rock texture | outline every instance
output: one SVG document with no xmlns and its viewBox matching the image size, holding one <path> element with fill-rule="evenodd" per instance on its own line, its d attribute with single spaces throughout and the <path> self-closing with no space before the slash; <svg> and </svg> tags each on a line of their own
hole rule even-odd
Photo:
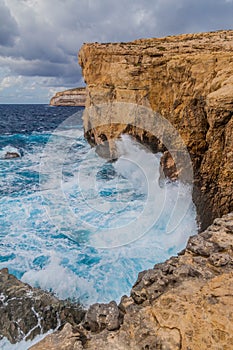
<svg viewBox="0 0 233 350">
<path fill-rule="evenodd" d="M 148 107 L 161 115 L 178 130 L 190 153 L 195 174 L 195 184 L 194 199 L 197 205 L 202 228 L 213 224 L 198 235 L 190 237 L 186 249 L 177 256 L 140 273 L 132 289 L 130 297 L 123 296 L 119 305 L 114 302 L 107 304 L 94 304 L 87 311 L 81 324 L 66 323 L 62 330 L 46 337 L 39 343 L 33 346 L 31 350 L 57 349 L 78 350 L 90 349 L 113 350 L 208 350 L 232 350 L 233 338 L 232 332 L 233 326 L 233 211 L 217 220 L 216 217 L 233 210 L 233 172 L 233 141 L 232 137 L 233 125 L 233 55 L 233 31 L 221 31 L 212 33 L 185 35 L 160 39 L 144 39 L 130 43 L 108 44 L 85 44 L 80 51 L 79 59 L 87 85 L 87 107 L 93 106 L 95 111 L 95 120 L 87 112 L 84 117 L 84 124 L 86 136 L 91 144 L 102 145 L 107 142 L 110 150 L 114 147 L 113 140 L 125 132 L 131 134 L 150 146 L 153 151 L 164 151 L 162 162 L 168 171 L 166 175 L 171 177 L 178 170 L 165 143 L 151 133 L 149 128 L 141 128 L 124 122 L 124 114 L 120 123 L 114 124 L 114 113 L 106 115 L 99 106 L 107 102 L 128 102 Z M 106 150 L 100 147 L 98 152 L 106 154 Z M 3 293 L 2 304 L 6 303 Z M 143 122 L 143 113 L 139 118 Z"/>
<path fill-rule="evenodd" d="M 23 339 L 27 340 L 32 339 L 37 335 L 45 333 L 49 330 L 58 328 L 68 321 L 72 324 L 78 324 L 83 318 L 85 313 L 79 305 L 75 305 L 65 301 L 61 301 L 49 293 L 36 288 L 33 288 L 28 285 L 21 282 L 14 276 L 8 273 L 8 269 L 2 269 L 0 272 L 0 338 L 7 337 L 11 343 L 15 343 Z"/>
<path fill-rule="evenodd" d="M 19 158 L 22 156 L 18 153 L 14 152 L 6 152 L 5 157 L 5 159 Z"/>
<path fill-rule="evenodd" d="M 84 88 L 73 88 L 75 89 L 71 89 L 56 93 L 54 97 L 52 97 L 50 101 L 50 105 L 55 106 L 85 106 L 86 98 L 86 89 Z"/>
<path fill-rule="evenodd" d="M 173 257 L 164 263 L 156 265 L 153 269 L 140 273 L 131 293 L 131 297 L 123 297 L 116 313 L 116 305 L 96 304 L 90 308 L 85 319 L 82 324 L 76 327 L 67 324 L 62 331 L 48 336 L 38 344 L 30 349 L 35 350 L 55 349 L 80 350 L 87 349 L 94 350 L 98 349 L 105 350 L 173 350 L 177 349 L 204 350 L 210 349 L 215 350 L 232 350 L 233 338 L 232 330 L 233 321 L 233 212 L 220 219 L 216 219 L 208 229 L 200 234 L 189 239 L 186 249 L 177 257 Z M 107 320 L 115 320 L 118 313 L 119 326 L 122 323 L 119 329 L 109 328 Z M 96 320 L 96 315 L 104 320 L 103 327 L 99 327 L 97 322 L 92 322 Z M 101 310 L 94 313 L 95 315 L 93 319 L 93 309 Z"/>
<path fill-rule="evenodd" d="M 84 44 L 79 53 L 79 60 L 87 86 L 87 96 L 86 107 L 95 106 L 108 102 L 128 102 L 150 107 L 169 121 L 178 131 L 186 145 L 191 157 L 195 174 L 195 188 L 193 196 L 197 207 L 200 222 L 203 229 L 213 222 L 213 219 L 233 210 L 233 93 L 233 31 L 220 31 L 216 32 L 184 35 L 155 39 L 143 39 L 128 43 L 98 44 Z M 91 143 L 101 143 L 100 135 L 104 134 L 108 141 L 123 132 L 130 133 L 149 145 L 155 152 L 164 148 L 156 138 L 147 131 L 124 124 L 123 114 L 121 124 L 114 125 L 114 114 L 106 122 L 106 114 L 97 112 L 99 125 L 108 123 L 112 125 L 96 127 L 88 112 L 84 118 L 84 124 L 86 136 Z"/>
</svg>

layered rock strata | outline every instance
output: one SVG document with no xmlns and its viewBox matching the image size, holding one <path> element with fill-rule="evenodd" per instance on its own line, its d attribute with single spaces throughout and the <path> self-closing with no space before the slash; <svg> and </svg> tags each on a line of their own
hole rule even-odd
<svg viewBox="0 0 233 350">
<path fill-rule="evenodd" d="M 195 184 L 194 199 L 197 206 L 202 227 L 206 227 L 216 217 L 233 210 L 232 205 L 232 182 L 233 144 L 232 136 L 233 120 L 232 115 L 233 31 L 222 31 L 213 33 L 185 35 L 160 39 L 143 39 L 131 43 L 109 44 L 85 44 L 81 50 L 79 58 L 87 85 L 87 111 L 84 117 L 85 134 L 90 143 L 102 145 L 107 142 L 110 149 L 114 149 L 114 140 L 122 133 L 129 133 L 150 146 L 152 150 L 165 152 L 162 161 L 171 172 L 166 175 L 170 177 L 178 170 L 170 160 L 171 152 L 160 138 L 151 133 L 146 119 L 143 128 L 135 124 L 124 123 L 124 117 L 116 124 L 113 113 L 105 114 L 106 109 L 98 107 L 107 102 L 107 107 L 116 102 L 136 104 L 150 109 L 164 118 L 179 132 L 190 154 L 194 168 Z M 189 239 L 186 249 L 177 256 L 140 273 L 129 297 L 123 296 L 119 305 L 115 303 L 92 305 L 87 311 L 81 324 L 66 323 L 61 331 L 48 336 L 30 349 L 37 350 L 52 349 L 81 350 L 85 349 L 126 350 L 222 349 L 229 350 L 233 341 L 232 331 L 233 323 L 233 295 L 232 291 L 233 279 L 233 212 L 215 220 L 207 230 Z M 90 106 L 94 111 L 95 119 L 90 112 Z M 143 125 L 143 114 L 139 124 Z"/>
<path fill-rule="evenodd" d="M 84 126 L 87 139 L 93 144 L 102 142 L 101 134 L 109 141 L 125 132 L 133 135 L 145 143 L 149 144 L 153 151 L 164 149 L 159 140 L 150 134 L 150 128 L 141 129 L 134 125 L 125 125 L 123 113 L 121 124 L 115 124 L 114 113 L 106 119 L 105 113 L 101 113 L 100 105 L 114 102 L 131 103 L 148 107 L 162 116 L 178 131 L 186 146 L 191 157 L 195 176 L 194 183 L 195 187 L 193 195 L 202 229 L 206 228 L 214 219 L 233 210 L 233 116 L 233 31 L 221 31 L 217 32 L 184 35 L 155 39 L 143 39 L 128 43 L 98 44 L 84 44 L 79 53 L 79 60 L 87 86 L 87 96 L 86 107 L 96 108 L 98 119 L 92 119 L 90 113 L 86 113 L 84 117 Z"/>
<path fill-rule="evenodd" d="M 215 219 L 214 223 L 205 231 L 189 239 L 186 249 L 177 257 L 173 257 L 164 263 L 155 265 L 154 268 L 140 273 L 136 282 L 132 289 L 130 297 L 124 296 L 117 308 L 114 302 L 109 304 L 95 304 L 88 310 L 84 320 L 80 325 L 75 327 L 67 323 L 62 331 L 48 336 L 38 344 L 32 347 L 31 350 L 59 350 L 63 349 L 72 350 L 94 349 L 109 350 L 157 350 L 162 349 L 171 350 L 190 349 L 195 350 L 220 349 L 228 350 L 232 348 L 233 340 L 232 328 L 233 324 L 233 293 L 232 289 L 233 281 L 233 212 L 220 219 Z"/>
<path fill-rule="evenodd" d="M 55 96 L 52 97 L 50 101 L 50 105 L 55 106 L 85 106 L 86 98 L 86 89 L 84 88 L 73 88 L 75 89 L 71 89 L 56 93 Z"/>
</svg>

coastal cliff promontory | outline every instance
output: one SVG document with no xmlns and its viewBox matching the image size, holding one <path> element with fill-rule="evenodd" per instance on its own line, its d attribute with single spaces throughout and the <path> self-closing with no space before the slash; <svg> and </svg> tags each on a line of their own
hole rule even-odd
<svg viewBox="0 0 233 350">
<path fill-rule="evenodd" d="M 58 92 L 52 97 L 50 101 L 50 105 L 55 106 L 85 106 L 86 98 L 86 89 L 84 88 L 73 88 L 75 89 L 71 89 L 60 92 Z"/>
<path fill-rule="evenodd" d="M 91 145 L 107 142 L 110 148 L 121 133 L 128 133 L 147 145 L 155 152 L 162 151 L 167 156 L 167 149 L 153 134 L 150 129 L 159 119 L 153 120 L 153 116 L 160 115 L 179 133 L 190 155 L 194 171 L 194 187 L 193 198 L 196 205 L 201 226 L 200 233 L 189 238 L 186 248 L 178 254 L 148 270 L 140 272 L 129 296 L 122 296 L 119 306 L 113 301 L 108 304 L 92 304 L 75 325 L 72 319 L 63 318 L 62 329 L 45 337 L 42 341 L 32 347 L 32 350 L 56 349 L 79 350 L 89 349 L 116 350 L 197 350 L 218 349 L 231 350 L 233 342 L 232 330 L 233 320 L 233 295 L 232 291 L 233 277 L 233 101 L 233 31 L 221 31 L 211 33 L 183 35 L 158 39 L 143 39 L 128 43 L 102 44 L 85 44 L 80 51 L 79 60 L 87 86 L 86 110 L 84 114 L 84 129 L 86 137 Z M 113 103 L 124 103 L 151 109 L 149 124 L 139 107 L 136 125 L 127 123 L 124 114 L 120 108 L 122 120 L 116 119 L 117 106 Z M 8 316 L 9 301 L 2 298 L 2 308 Z M 6 270 L 1 272 L 3 281 L 12 279 Z M 47 308 L 35 310 L 42 316 L 47 312 Z M 13 335 L 6 330 L 2 327 L 9 339 Z M 136 126 L 140 124 L 148 127 L 143 129 Z M 169 158 L 165 158 L 163 162 L 170 162 Z"/>
<path fill-rule="evenodd" d="M 79 60 L 87 86 L 87 96 L 86 107 L 93 107 L 110 102 L 132 103 L 148 107 L 169 121 L 178 132 L 186 145 L 191 158 L 194 170 L 194 187 L 193 198 L 197 208 L 199 220 L 203 229 L 213 222 L 214 218 L 219 217 L 233 210 L 233 72 L 233 31 L 221 31 L 217 32 L 184 35 L 154 39 L 143 39 L 128 43 L 90 44 L 84 44 L 79 53 Z M 107 125 L 96 128 L 87 112 L 84 117 L 84 126 L 87 139 L 92 143 L 101 143 L 101 134 L 108 140 L 125 132 L 130 133 L 149 145 L 152 149 L 157 142 L 149 132 L 142 131 L 130 125 L 125 125 L 123 116 L 121 125 L 114 124 L 114 114 L 109 120 L 111 127 Z M 98 111 L 98 124 L 106 124 L 106 115 Z"/>
</svg>

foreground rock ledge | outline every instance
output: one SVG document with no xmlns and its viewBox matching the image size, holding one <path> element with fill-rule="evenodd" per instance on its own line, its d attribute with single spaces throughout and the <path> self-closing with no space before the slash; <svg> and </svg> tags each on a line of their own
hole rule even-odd
<svg viewBox="0 0 233 350">
<path fill-rule="evenodd" d="M 131 297 L 123 297 L 119 306 L 119 321 L 124 316 L 123 322 L 118 330 L 108 330 L 106 321 L 108 315 L 103 313 L 108 309 L 99 305 L 103 312 L 94 314 L 88 311 L 84 321 L 79 325 L 75 326 L 67 323 L 61 331 L 48 336 L 43 340 L 31 348 L 31 350 L 78 350 L 89 349 L 94 350 L 98 349 L 105 350 L 155 350 L 159 349 L 174 350 L 182 349 L 203 350 L 207 349 L 216 350 L 229 350 L 233 343 L 233 293 L 232 289 L 233 283 L 233 212 L 217 220 L 204 232 L 189 239 L 186 249 L 177 257 L 173 257 L 164 263 L 156 265 L 153 269 L 141 272 L 131 292 Z M 109 319 L 116 321 L 111 313 L 116 306 L 112 304 L 109 308 Z M 95 323 L 94 331 L 88 330 L 92 328 Z M 97 304 L 93 308 L 98 309 Z"/>
<path fill-rule="evenodd" d="M 79 53 L 79 61 L 87 87 L 87 96 L 86 107 L 94 107 L 106 103 L 116 102 L 131 103 L 148 107 L 157 112 L 171 123 L 179 133 L 186 145 L 191 157 L 195 174 L 195 178 L 193 198 L 196 205 L 199 218 L 203 230 L 213 222 L 214 218 L 219 217 L 233 210 L 233 81 L 233 30 L 174 36 L 156 39 L 144 39 L 126 43 L 117 43 L 101 44 L 95 43 L 83 45 Z M 90 143 L 101 143 L 103 137 L 110 142 L 111 138 L 125 132 L 133 135 L 156 151 L 159 142 L 148 132 L 124 124 L 124 113 L 122 113 L 122 125 L 114 125 L 114 115 L 106 119 L 106 114 L 96 107 L 98 118 L 91 119 L 87 112 L 84 116 L 84 125 L 86 136 Z M 147 130 L 150 130 L 150 120 L 144 120 L 142 115 L 143 122 L 147 125 Z"/>
<path fill-rule="evenodd" d="M 12 344 L 22 340 L 32 340 L 36 335 L 45 333 L 51 329 L 57 329 L 62 326 L 67 322 L 69 322 L 74 325 L 79 323 L 83 318 L 85 313 L 79 304 L 72 304 L 68 301 L 61 301 L 53 295 L 38 288 L 34 288 L 20 281 L 14 276 L 8 273 L 8 269 L 2 269 L 0 272 L 0 339 L 5 336 Z"/>
</svg>

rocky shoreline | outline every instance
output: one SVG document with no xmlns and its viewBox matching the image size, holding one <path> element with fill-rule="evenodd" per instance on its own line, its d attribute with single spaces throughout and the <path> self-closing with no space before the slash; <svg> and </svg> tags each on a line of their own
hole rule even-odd
<svg viewBox="0 0 233 350">
<path fill-rule="evenodd" d="M 59 330 L 48 336 L 30 349 L 35 350 L 54 349 L 69 350 L 97 349 L 108 350 L 167 350 L 182 349 L 189 350 L 221 349 L 229 350 L 233 341 L 232 329 L 233 325 L 233 182 L 233 117 L 232 82 L 233 66 L 232 56 L 233 50 L 233 31 L 219 31 L 221 32 L 186 35 L 156 39 L 143 39 L 130 43 L 108 44 L 85 44 L 79 54 L 79 59 L 87 86 L 86 108 L 98 109 L 98 124 L 106 124 L 105 117 L 97 107 L 103 103 L 122 102 L 136 104 L 150 108 L 164 117 L 177 129 L 185 143 L 190 154 L 194 170 L 194 200 L 197 207 L 202 232 L 190 238 L 185 249 L 179 255 L 140 273 L 132 289 L 130 297 L 123 296 L 119 305 L 113 301 L 108 304 L 94 304 L 85 312 L 80 306 L 61 301 L 48 293 L 31 287 L 19 281 L 5 269 L 0 271 L 0 311 L 3 316 L 0 320 L 0 335 L 6 337 L 12 342 L 44 332 L 50 328 Z M 107 126 L 97 127 L 94 121 L 87 112 L 84 116 L 85 135 L 91 144 L 101 144 L 103 140 L 110 142 L 124 132 L 131 134 L 150 146 L 155 152 L 162 149 L 166 157 L 163 162 L 171 163 L 167 152 L 150 133 L 123 123 L 114 124 L 114 117 L 110 116 Z"/>
<path fill-rule="evenodd" d="M 40 289 L 32 287 L 20 281 L 5 269 L 0 270 L 0 338 L 5 337 L 13 344 L 22 340 L 32 340 L 36 335 L 45 333 L 52 329 L 57 329 L 61 327 L 67 322 L 71 323 L 73 325 L 80 323 L 86 313 L 79 304 L 72 304 L 68 301 L 61 301 L 53 295 Z"/>
<path fill-rule="evenodd" d="M 46 331 L 51 328 L 62 329 L 46 337 L 30 349 L 35 350 L 49 349 L 54 350 L 112 349 L 120 350 L 165 349 L 201 349 L 223 349 L 230 350 L 229 346 L 232 342 L 233 306 L 233 294 L 232 290 L 233 278 L 233 212 L 216 220 L 207 230 L 190 238 L 186 248 L 176 257 L 172 257 L 164 263 L 155 265 L 153 269 L 141 272 L 132 289 L 130 297 L 123 296 L 119 305 L 114 302 L 107 304 L 94 304 L 85 313 L 80 307 L 59 300 L 48 293 L 29 286 L 19 281 L 4 268 L 0 273 L 0 286 L 1 294 L 0 305 L 1 315 L 0 330 L 1 336 L 6 336 L 12 343 L 24 338 L 32 339 L 35 335 Z"/>
<path fill-rule="evenodd" d="M 55 333 L 48 336 L 38 344 L 31 348 L 32 350 L 57 349 L 81 350 L 85 349 L 118 350 L 150 350 L 165 349 L 169 350 L 188 349 L 196 350 L 203 349 L 221 349 L 230 350 L 233 338 L 232 332 L 233 318 L 233 293 L 232 289 L 233 281 L 233 212 L 220 219 L 215 219 L 214 223 L 205 231 L 190 238 L 186 248 L 178 257 L 173 257 L 164 263 L 158 264 L 152 269 L 140 273 L 136 282 L 132 289 L 130 297 L 123 296 L 117 308 L 114 303 L 106 305 L 96 304 L 90 307 L 82 323 L 77 328 L 67 324 L 60 333 Z"/>
</svg>

